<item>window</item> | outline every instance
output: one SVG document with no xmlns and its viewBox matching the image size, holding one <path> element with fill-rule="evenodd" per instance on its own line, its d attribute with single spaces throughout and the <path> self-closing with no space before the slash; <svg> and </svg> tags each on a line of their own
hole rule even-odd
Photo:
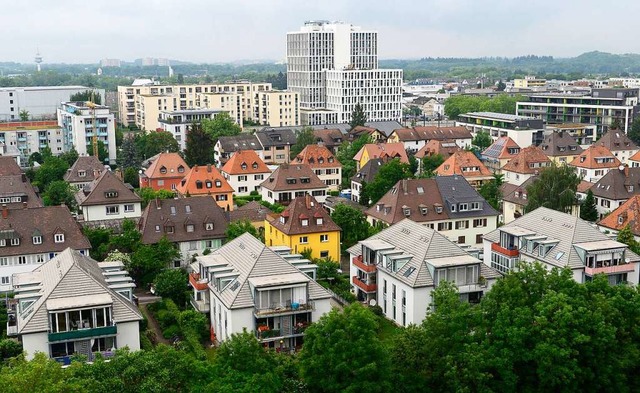
<svg viewBox="0 0 640 393">
<path fill-rule="evenodd" d="M 208 230 L 213 230 L 214 228 L 214 224 L 210 222 L 209 222 L 205 224 L 205 229 Z"/>
<path fill-rule="evenodd" d="M 466 203 L 460 203 L 459 206 L 459 210 L 460 212 L 467 211 L 468 209 L 468 204 Z"/>
<path fill-rule="evenodd" d="M 316 225 L 323 225 L 323 218 L 316 218 Z"/>
<path fill-rule="evenodd" d="M 116 191 L 108 191 L 106 192 L 105 193 L 105 198 L 117 198 L 118 194 L 118 192 Z"/>
<path fill-rule="evenodd" d="M 248 190 L 249 189 L 245 186 L 242 186 L 238 188 L 238 193 L 246 193 Z"/>
<path fill-rule="evenodd" d="M 459 244 L 464 244 L 465 242 L 465 236 L 459 236 L 457 242 Z"/>
<path fill-rule="evenodd" d="M 238 181 L 242 181 L 241 182 L 247 181 L 247 176 L 245 175 L 240 175 L 242 176 L 238 176 Z"/>
<path fill-rule="evenodd" d="M 223 185 L 222 184 L 220 180 L 216 180 L 215 182 L 215 186 L 218 188 L 219 188 Z"/>
<path fill-rule="evenodd" d="M 160 225 L 156 225 L 155 228 L 155 232 L 160 232 Z"/>
<path fill-rule="evenodd" d="M 57 243 L 63 243 L 64 241 L 64 234 L 59 233 L 54 235 L 54 242 Z"/>
<path fill-rule="evenodd" d="M 259 175 L 254 175 L 254 180 L 262 180 L 264 179 L 264 175 L 262 174 L 257 174 Z"/>
<path fill-rule="evenodd" d="M 476 243 L 482 243 L 483 241 L 483 235 L 481 234 L 477 234 L 476 237 Z"/>
<path fill-rule="evenodd" d="M 81 177 L 85 177 L 86 175 L 86 171 L 83 170 L 79 170 L 78 172 L 78 176 Z"/>
<path fill-rule="evenodd" d="M 35 245 L 42 244 L 42 236 L 33 236 L 33 244 Z"/>
<path fill-rule="evenodd" d="M 487 219 L 485 218 L 481 219 L 474 219 L 473 222 L 473 226 L 474 228 L 479 227 L 486 227 L 487 225 Z"/>
<path fill-rule="evenodd" d="M 196 250 L 197 248 L 197 241 L 190 241 L 189 244 L 189 250 Z"/>
<path fill-rule="evenodd" d="M 134 205 L 132 204 L 127 204 L 125 205 L 124 206 L 124 212 L 127 213 L 134 212 Z"/>
<path fill-rule="evenodd" d="M 6 285 L 10 284 L 10 277 L 8 276 L 3 276 L 1 279 L 1 283 L 2 285 Z"/>
<path fill-rule="evenodd" d="M 165 174 L 167 173 L 167 168 L 163 166 L 160 169 L 160 173 Z"/>
<path fill-rule="evenodd" d="M 299 243 L 302 244 L 307 244 L 308 242 L 308 237 L 306 236 L 303 236 L 299 237 Z"/>
<path fill-rule="evenodd" d="M 187 224 L 186 227 L 186 231 L 189 232 L 194 232 L 195 228 L 196 227 L 192 224 Z"/>
<path fill-rule="evenodd" d="M 109 215 L 114 215 L 119 213 L 119 206 L 117 205 L 113 205 L 115 206 L 106 206 L 106 214 Z"/>
<path fill-rule="evenodd" d="M 227 199 L 227 195 L 225 194 L 221 194 L 223 195 L 216 195 L 216 201 L 226 201 Z"/>
<path fill-rule="evenodd" d="M 157 183 L 158 186 L 164 186 L 164 180 L 158 180 Z"/>
<path fill-rule="evenodd" d="M 478 202 L 472 202 L 471 205 L 471 210 L 480 210 L 480 203 Z"/>
<path fill-rule="evenodd" d="M 19 256 L 18 259 L 18 264 L 20 265 L 22 265 L 26 264 L 26 256 Z"/>
<path fill-rule="evenodd" d="M 7 266 L 8 264 L 8 258 L 6 257 L 0 257 L 0 266 Z"/>
<path fill-rule="evenodd" d="M 467 220 L 462 220 L 460 221 L 456 221 L 455 224 L 455 229 L 465 229 L 469 228 L 469 221 Z"/>
<path fill-rule="evenodd" d="M 10 244 L 13 246 L 18 246 L 20 243 L 20 239 L 18 238 L 12 238 Z"/>
<path fill-rule="evenodd" d="M 438 231 L 444 231 L 451 230 L 452 228 L 452 222 L 440 222 L 442 223 L 438 223 Z"/>
<path fill-rule="evenodd" d="M 44 263 L 45 259 L 45 255 L 43 254 L 37 254 L 36 257 L 36 262 L 39 263 Z"/>
<path fill-rule="evenodd" d="M 329 251 L 321 251 L 320 254 L 320 258 L 328 258 L 329 256 Z"/>
<path fill-rule="evenodd" d="M 178 172 L 180 173 L 184 173 L 185 169 L 184 166 L 180 165 L 178 168 Z"/>
<path fill-rule="evenodd" d="M 302 219 L 301 221 L 301 225 L 304 226 L 308 226 L 309 224 L 309 220 L 307 219 Z"/>
<path fill-rule="evenodd" d="M 328 234 L 321 234 L 320 237 L 320 241 L 323 242 L 328 242 L 329 239 Z"/>
<path fill-rule="evenodd" d="M 171 234 L 174 233 L 175 229 L 174 231 L 174 226 L 166 226 L 165 229 L 166 232 Z"/>
</svg>

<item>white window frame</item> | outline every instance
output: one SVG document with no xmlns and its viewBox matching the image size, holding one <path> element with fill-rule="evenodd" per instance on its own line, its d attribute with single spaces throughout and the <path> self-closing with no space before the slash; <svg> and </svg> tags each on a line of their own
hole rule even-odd
<svg viewBox="0 0 640 393">
<path fill-rule="evenodd" d="M 63 243 L 65 239 L 65 238 L 64 234 L 60 233 L 56 233 L 58 234 L 54 234 L 54 242 L 57 243 Z"/>
<path fill-rule="evenodd" d="M 105 214 L 108 215 L 118 215 L 119 213 L 119 205 L 107 205 L 109 206 L 105 206 Z"/>
<path fill-rule="evenodd" d="M 42 244 L 42 236 L 33 236 L 32 241 L 33 239 L 33 244 L 36 245 Z"/>
<path fill-rule="evenodd" d="M 329 241 L 329 235 L 327 234 L 321 234 L 320 237 L 320 242 L 324 243 Z"/>
<path fill-rule="evenodd" d="M 135 212 L 135 205 L 133 204 L 125 204 L 124 207 L 124 212 L 126 213 L 130 213 Z"/>
</svg>

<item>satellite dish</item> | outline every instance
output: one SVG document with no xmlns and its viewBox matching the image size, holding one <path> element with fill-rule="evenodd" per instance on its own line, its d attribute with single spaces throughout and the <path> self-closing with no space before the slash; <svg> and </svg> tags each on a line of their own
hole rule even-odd
<svg viewBox="0 0 640 393">
<path fill-rule="evenodd" d="M 369 301 L 369 305 L 373 307 L 376 306 L 377 303 L 375 299 L 372 299 Z"/>
</svg>

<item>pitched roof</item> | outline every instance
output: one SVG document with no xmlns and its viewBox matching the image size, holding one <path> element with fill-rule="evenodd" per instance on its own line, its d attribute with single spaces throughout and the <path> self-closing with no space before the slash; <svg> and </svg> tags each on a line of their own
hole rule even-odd
<svg viewBox="0 0 640 393">
<path fill-rule="evenodd" d="M 583 151 L 580 155 L 574 158 L 574 159 L 569 165 L 582 168 L 594 169 L 603 168 L 614 168 L 620 166 L 620 162 L 609 149 L 599 144 L 591 145 L 588 149 Z M 606 158 L 608 162 L 599 161 Z"/>
<path fill-rule="evenodd" d="M 10 175 L 0 176 L 0 201 L 4 198 L 11 198 L 11 201 L 15 200 L 19 197 L 19 202 L 3 202 L 2 205 L 6 204 L 9 209 L 18 208 L 24 208 L 24 202 L 26 202 L 28 208 L 39 207 L 43 206 L 42 200 L 40 198 L 36 193 L 35 189 L 24 174 L 20 175 Z"/>
<path fill-rule="evenodd" d="M 474 217 L 499 215 L 462 176 L 438 176 L 430 179 L 409 179 L 401 180 L 392 187 L 384 196 L 365 212 L 367 215 L 391 224 L 396 223 L 405 218 L 418 222 L 440 221 L 455 218 L 470 218 Z M 462 203 L 471 203 L 478 202 L 481 210 L 452 211 L 450 206 Z"/>
<path fill-rule="evenodd" d="M 0 176 L 13 175 L 21 175 L 22 171 L 14 158 L 9 156 L 0 156 Z"/>
<path fill-rule="evenodd" d="M 315 137 L 317 142 L 322 142 L 326 146 L 330 148 L 336 147 L 340 145 L 345 138 L 343 133 L 338 129 L 317 129 L 313 131 L 314 138 Z"/>
<path fill-rule="evenodd" d="M 373 181 L 380 168 L 384 162 L 379 157 L 375 159 L 371 159 L 358 171 L 356 173 L 350 180 L 360 183 L 365 182 L 369 182 Z"/>
<path fill-rule="evenodd" d="M 527 193 L 527 187 L 532 184 L 538 177 L 534 175 L 529 178 L 524 182 L 520 185 L 515 185 L 506 182 L 502 184 L 501 188 L 502 196 L 502 200 L 513 203 L 518 205 L 525 206 L 528 204 Z"/>
<path fill-rule="evenodd" d="M 463 176 L 468 179 L 472 179 L 476 178 L 481 179 L 488 179 L 493 177 L 492 173 L 477 157 L 473 152 L 462 150 L 456 152 L 447 159 L 436 169 L 436 173 L 440 176 L 459 175 Z"/>
<path fill-rule="evenodd" d="M 502 159 L 510 159 L 515 157 L 519 153 L 521 148 L 514 140 L 507 136 L 498 138 L 495 142 L 482 152 L 482 158 L 489 158 L 497 160 Z"/>
<path fill-rule="evenodd" d="M 396 273 L 382 266 L 378 266 L 381 270 L 413 288 L 434 286 L 435 282 L 428 265 L 436 263 L 446 258 L 454 265 L 460 265 L 479 264 L 481 270 L 480 275 L 486 278 L 500 278 L 500 273 L 483 263 L 478 259 L 472 256 L 438 232 L 423 225 L 417 223 L 407 218 L 356 244 L 347 251 L 353 255 L 362 255 L 362 244 L 373 243 L 382 245 L 386 248 L 400 251 L 411 259 Z"/>
<path fill-rule="evenodd" d="M 188 171 L 175 190 L 182 195 L 204 195 L 222 193 L 232 193 L 234 191 L 222 174 L 214 166 L 210 165 L 204 166 L 195 166 Z"/>
<path fill-rule="evenodd" d="M 105 166 L 94 156 L 80 156 L 68 170 L 64 176 L 64 180 L 70 183 L 89 182 L 97 178 L 100 173 L 105 171 Z M 81 176 L 82 172 L 85 175 Z"/>
<path fill-rule="evenodd" d="M 229 309 L 234 309 L 254 307 L 253 289 L 250 283 L 251 278 L 294 276 L 302 282 L 308 282 L 309 288 L 308 295 L 310 300 L 328 299 L 331 295 L 323 288 L 275 252 L 267 247 L 260 241 L 247 232 L 214 251 L 209 255 L 197 257 L 198 262 L 205 264 L 209 262 L 226 265 L 232 268 L 232 272 L 238 275 L 236 279 L 238 285 L 228 285 L 220 291 L 210 284 L 209 287 L 224 304 Z"/>
<path fill-rule="evenodd" d="M 295 198 L 282 213 L 269 215 L 267 219 L 275 228 L 288 235 L 304 234 L 331 231 L 341 231 L 340 227 L 334 223 L 330 216 L 323 207 L 322 204 L 318 203 L 313 197 L 308 194 L 304 196 Z M 302 220 L 307 220 L 307 225 L 302 225 Z M 317 219 L 322 219 L 321 224 L 317 224 Z"/>
<path fill-rule="evenodd" d="M 307 145 L 294 159 L 295 163 L 300 164 L 306 164 L 313 168 L 331 168 L 342 167 L 341 163 L 337 159 L 331 151 L 326 146 L 314 144 L 315 145 Z"/>
<path fill-rule="evenodd" d="M 403 143 L 384 143 L 380 144 L 365 144 L 354 157 L 353 160 L 359 161 L 362 157 L 366 149 L 369 159 L 380 158 L 385 160 L 389 159 L 400 158 L 400 161 L 408 164 L 409 162 Z"/>
<path fill-rule="evenodd" d="M 262 150 L 262 147 L 256 135 L 248 133 L 242 133 L 232 136 L 222 136 L 217 140 L 224 152 L 232 152 L 240 150 Z"/>
<path fill-rule="evenodd" d="M 592 242 L 607 241 L 608 245 L 614 244 L 626 248 L 626 245 L 614 241 L 587 222 L 575 216 L 543 207 L 540 207 L 485 235 L 484 239 L 498 243 L 501 231 L 513 228 L 530 232 L 534 235 L 546 236 L 548 240 L 555 240 L 559 242 L 543 257 L 539 255 L 537 247 L 530 253 L 523 249 L 519 251 L 524 254 L 529 254 L 536 259 L 556 267 L 563 267 L 567 266 L 572 269 L 584 268 L 585 264 L 580 257 L 575 246 Z M 627 255 L 635 261 L 640 258 L 636 255 L 627 250 Z"/>
<path fill-rule="evenodd" d="M 41 265 L 32 272 L 16 274 L 14 278 L 14 284 L 18 285 L 22 282 L 38 285 L 38 298 L 33 305 L 28 308 L 34 311 L 26 314 L 24 318 L 18 313 L 18 334 L 41 332 L 49 330 L 49 315 L 48 308 L 51 304 L 75 300 L 92 298 L 105 305 L 112 304 L 112 319 L 116 322 L 138 321 L 143 319 L 141 314 L 133 304 L 111 289 L 96 261 L 75 251 L 70 248 L 66 248 L 55 257 Z"/>
<path fill-rule="evenodd" d="M 62 205 L 33 208 L 8 210 L 7 218 L 0 218 L 0 237 L 5 239 L 20 238 L 19 246 L 10 246 L 8 241 L 6 247 L 0 247 L 0 256 L 5 256 L 39 254 L 47 254 L 53 252 L 60 252 L 69 247 L 78 250 L 90 249 L 91 245 L 82 232 L 80 227 L 66 206 Z M 54 234 L 64 234 L 64 242 L 54 243 Z M 33 236 L 41 236 L 42 244 L 33 244 Z"/>
<path fill-rule="evenodd" d="M 217 204 L 213 198 L 203 197 L 189 197 L 163 200 L 157 199 L 151 200 L 144 212 L 139 225 L 142 235 L 142 243 L 147 244 L 155 244 L 165 235 L 170 242 L 178 242 L 224 238 L 228 220 L 223 210 Z M 193 232 L 188 232 L 186 227 L 193 223 Z M 206 224 L 213 223 L 213 229 L 207 230 Z M 173 227 L 173 234 L 168 231 L 168 227 Z"/>
<path fill-rule="evenodd" d="M 268 190 L 275 191 L 298 190 L 317 189 L 326 189 L 327 187 L 318 177 L 312 169 L 308 165 L 302 164 L 282 164 L 260 185 Z"/>
<path fill-rule="evenodd" d="M 251 201 L 244 205 L 234 209 L 233 211 L 228 212 L 229 218 L 231 222 L 242 220 L 248 220 L 251 222 L 263 222 L 266 218 L 267 214 L 273 213 L 270 209 L 256 201 Z"/>
<path fill-rule="evenodd" d="M 269 149 L 272 147 L 280 147 L 288 145 L 292 145 L 296 143 L 296 136 L 292 129 L 263 129 L 256 132 L 255 135 L 264 149 Z"/>
<path fill-rule="evenodd" d="M 601 137 L 596 143 L 607 148 L 612 152 L 626 150 L 638 150 L 639 148 L 623 131 L 615 129 L 611 129 Z"/>
<path fill-rule="evenodd" d="M 539 145 L 542 150 L 547 156 L 552 157 L 582 154 L 583 149 L 570 134 L 561 131 L 559 132 L 553 132 L 546 136 L 540 145 Z"/>
<path fill-rule="evenodd" d="M 79 206 L 104 205 L 118 203 L 132 203 L 141 202 L 141 198 L 137 195 L 128 187 L 115 175 L 111 171 L 105 170 L 94 180 L 74 195 Z M 115 196 L 106 196 L 112 195 L 115 191 Z"/>
<path fill-rule="evenodd" d="M 430 140 L 435 139 L 439 140 L 456 139 L 472 139 L 472 136 L 470 132 L 465 126 L 417 126 L 412 129 L 400 129 L 395 131 L 400 139 L 401 140 Z"/>
<path fill-rule="evenodd" d="M 633 196 L 640 193 L 640 167 L 631 168 L 627 167 L 623 167 L 622 169 L 612 170 L 605 175 L 596 183 L 591 188 L 591 190 L 596 197 L 614 200 L 623 200 L 628 199 Z"/>
<path fill-rule="evenodd" d="M 271 171 L 254 150 L 239 150 L 232 155 L 222 168 L 221 171 L 227 174 L 232 175 L 267 173 L 271 173 Z"/>
<path fill-rule="evenodd" d="M 151 163 L 144 173 L 149 178 L 179 178 L 184 177 L 185 174 L 190 168 L 178 153 L 160 153 Z"/>
<path fill-rule="evenodd" d="M 640 195 L 633 195 L 625 202 L 597 223 L 598 225 L 618 231 L 622 230 L 628 225 L 635 236 L 640 236 Z"/>
<path fill-rule="evenodd" d="M 422 148 L 415 153 L 415 157 L 420 159 L 426 156 L 439 155 L 446 159 L 461 149 L 455 142 L 454 140 L 440 140 L 432 139 L 425 144 Z"/>
<path fill-rule="evenodd" d="M 551 161 L 542 151 L 539 147 L 533 145 L 523 149 L 513 158 L 509 162 L 503 166 L 502 170 L 507 171 L 524 174 L 535 174 L 541 169 L 541 164 L 546 166 L 551 165 Z"/>
</svg>

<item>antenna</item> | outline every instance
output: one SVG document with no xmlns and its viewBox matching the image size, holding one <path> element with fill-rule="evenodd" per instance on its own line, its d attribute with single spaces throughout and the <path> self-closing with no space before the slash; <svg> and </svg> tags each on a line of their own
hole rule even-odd
<svg viewBox="0 0 640 393">
<path fill-rule="evenodd" d="M 34 61 L 35 61 L 37 69 L 37 73 L 41 71 L 41 64 L 43 61 L 43 59 L 41 55 L 40 54 L 39 49 L 38 47 L 37 52 Z"/>
</svg>

